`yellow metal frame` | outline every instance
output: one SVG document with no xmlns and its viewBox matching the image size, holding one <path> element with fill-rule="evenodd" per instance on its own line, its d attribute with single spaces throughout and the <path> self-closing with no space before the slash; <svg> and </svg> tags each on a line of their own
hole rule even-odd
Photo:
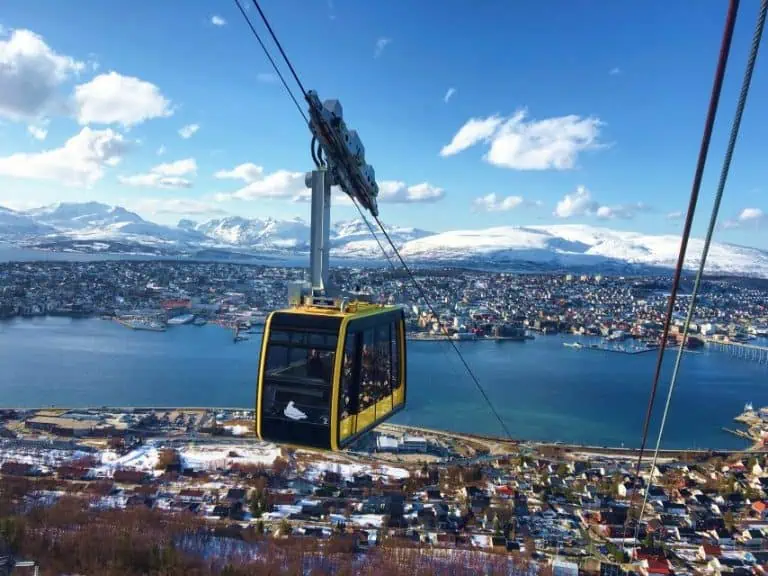
<svg viewBox="0 0 768 576">
<path fill-rule="evenodd" d="M 388 405 L 389 411 L 403 403 L 405 390 L 403 384 L 395 389 L 392 393 L 356 415 L 347 418 L 337 426 L 338 418 L 338 401 L 341 384 L 343 358 L 348 328 L 350 321 L 375 315 L 393 308 L 390 307 L 362 302 L 350 302 L 344 312 L 333 308 L 323 308 L 308 306 L 301 306 L 269 313 L 264 329 L 259 366 L 256 412 L 256 434 L 259 439 L 263 440 L 261 431 L 262 419 L 262 403 L 263 381 L 266 365 L 266 352 L 270 334 L 273 316 L 276 312 L 320 316 L 330 316 L 342 318 L 339 330 L 332 385 L 332 401 L 330 417 L 331 429 L 330 445 L 332 451 L 338 451 L 339 435 L 343 427 L 354 428 L 342 436 L 344 440 L 374 423 L 376 414 Z M 399 321 L 398 328 L 400 333 L 398 355 L 400 382 L 404 381 L 406 376 L 405 341 L 404 325 Z"/>
</svg>

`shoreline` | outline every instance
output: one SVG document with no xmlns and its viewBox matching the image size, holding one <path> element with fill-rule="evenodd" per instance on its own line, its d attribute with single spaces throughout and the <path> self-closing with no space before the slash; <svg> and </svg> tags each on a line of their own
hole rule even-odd
<svg viewBox="0 0 768 576">
<path fill-rule="evenodd" d="M 536 449 L 546 448 L 589 453 L 607 456 L 634 456 L 640 452 L 640 447 L 632 447 L 600 445 L 573 442 L 569 443 L 519 438 L 510 439 L 500 436 L 461 432 L 396 423 L 385 421 L 377 427 L 381 432 L 389 428 L 416 435 L 425 434 L 450 437 L 470 441 L 491 443 L 497 448 L 515 447 L 519 448 L 530 447 Z M 219 406 L 79 406 L 1 407 L 0 411 L 32 412 L 41 411 L 51 411 L 60 412 L 93 410 L 97 411 L 125 413 L 152 411 L 162 412 L 179 411 L 252 411 L 254 407 L 240 406 L 223 407 Z M 721 454 L 752 453 L 768 453 L 768 447 L 753 441 L 752 445 L 741 449 L 701 448 L 661 448 L 658 453 L 667 457 L 681 456 L 688 454 L 704 454 L 717 453 Z M 256 440 L 254 434 L 240 436 L 244 439 Z M 746 440 L 747 434 L 735 434 Z M 736 431 L 724 428 L 727 432 L 736 433 Z M 495 455 L 503 456 L 505 452 L 501 451 Z M 738 421 L 743 415 L 734 418 Z"/>
</svg>

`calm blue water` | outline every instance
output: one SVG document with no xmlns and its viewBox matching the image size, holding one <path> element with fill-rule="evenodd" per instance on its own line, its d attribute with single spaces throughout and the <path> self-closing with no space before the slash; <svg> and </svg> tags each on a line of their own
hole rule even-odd
<svg viewBox="0 0 768 576">
<path fill-rule="evenodd" d="M 251 340 L 233 345 L 230 332 L 215 326 L 180 326 L 161 333 L 133 331 L 106 320 L 51 317 L 0 321 L 0 406 L 66 405 L 71 406 L 126 405 L 253 406 L 260 336 L 254 335 Z M 656 353 L 633 355 L 565 348 L 561 345 L 573 337 L 541 336 L 527 342 L 470 342 L 459 345 L 513 434 L 518 438 L 609 445 L 639 446 Z M 732 420 L 749 400 L 757 406 L 768 405 L 768 367 L 715 352 L 686 353 L 666 429 L 664 447 L 744 448 L 745 442 L 720 430 L 722 426 L 736 427 Z M 440 342 L 409 342 L 409 373 L 408 408 L 396 417 L 396 422 L 459 431 L 498 434 L 499 427 L 448 344 Z M 660 384 L 657 403 L 659 416 L 666 396 L 674 354 L 668 350 L 665 375 Z M 651 430 L 653 441 L 659 426 L 656 422 Z"/>
</svg>

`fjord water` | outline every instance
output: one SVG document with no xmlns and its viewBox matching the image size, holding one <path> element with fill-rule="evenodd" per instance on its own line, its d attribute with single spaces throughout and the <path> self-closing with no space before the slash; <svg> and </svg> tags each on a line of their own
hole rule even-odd
<svg viewBox="0 0 768 576">
<path fill-rule="evenodd" d="M 254 406 L 260 335 L 252 335 L 249 341 L 233 344 L 231 332 L 216 326 L 179 326 L 160 333 L 130 330 L 107 320 L 50 317 L 0 321 L 0 407 L 77 406 Z M 563 347 L 572 338 L 555 335 L 522 342 L 470 342 L 458 344 L 515 438 L 617 446 L 638 446 L 656 357 L 655 352 L 632 355 Z M 738 427 L 732 420 L 749 400 L 757 406 L 768 405 L 768 367 L 713 351 L 685 354 L 662 445 L 677 448 L 744 448 L 747 443 L 721 430 L 722 426 Z M 465 432 L 501 434 L 500 428 L 447 342 L 408 342 L 408 408 L 393 420 L 400 423 Z M 656 417 L 650 432 L 653 446 L 673 364 L 675 350 L 666 353 L 665 368 L 658 390 Z"/>
</svg>

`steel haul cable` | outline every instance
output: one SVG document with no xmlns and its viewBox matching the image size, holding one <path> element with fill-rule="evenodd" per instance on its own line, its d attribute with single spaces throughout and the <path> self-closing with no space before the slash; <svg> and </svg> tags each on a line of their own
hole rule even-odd
<svg viewBox="0 0 768 576">
<path fill-rule="evenodd" d="M 642 460 L 647 442 L 648 432 L 656 395 L 677 294 L 679 288 L 685 257 L 707 157 L 715 120 L 717 113 L 726 68 L 730 51 L 739 4 L 739 0 L 730 0 L 711 94 L 693 182 L 683 231 L 663 328 L 651 390 L 643 427 L 643 435 L 635 472 L 635 487 L 640 475 Z M 628 514 L 624 526 L 623 539 L 626 539 L 626 531 L 632 514 Z M 637 491 L 633 489 L 630 511 Z"/>
<path fill-rule="evenodd" d="M 508 439 L 513 439 L 511 434 L 504 421 L 496 410 L 487 394 L 456 344 L 448 335 L 444 327 L 440 324 L 450 344 L 458 356 L 465 369 L 480 392 Z M 432 313 L 439 321 L 439 317 L 423 289 L 407 265 L 378 217 L 374 216 L 375 220 L 413 284 Z M 308 95 L 287 55 L 257 0 L 252 0 L 274 42 L 291 72 L 296 82 L 306 99 Z M 280 78 L 293 101 L 300 110 L 303 118 L 309 123 L 305 114 L 299 107 L 298 103 L 260 37 L 250 22 L 238 0 L 235 0 L 242 14 Z M 374 235 L 385 256 L 389 260 L 386 251 L 374 233 Z M 369 228 L 373 234 L 373 230 L 369 224 Z M 368 224 L 364 216 L 364 221 Z"/>
<path fill-rule="evenodd" d="M 687 340 L 695 309 L 697 296 L 704 273 L 705 264 L 716 225 L 721 202 L 740 128 L 742 118 L 748 95 L 765 23 L 766 15 L 768 8 L 768 0 L 762 0 L 754 32 L 740 94 L 721 171 L 715 199 L 693 288 L 682 335 L 681 344 L 677 354 L 651 465 L 652 472 L 655 468 L 666 422 L 672 395 L 677 380 L 683 352 Z M 642 519 L 653 478 L 651 474 L 648 488 L 645 492 L 639 518 Z M 640 522 L 638 521 L 635 530 L 635 542 L 638 537 Z"/>
</svg>

